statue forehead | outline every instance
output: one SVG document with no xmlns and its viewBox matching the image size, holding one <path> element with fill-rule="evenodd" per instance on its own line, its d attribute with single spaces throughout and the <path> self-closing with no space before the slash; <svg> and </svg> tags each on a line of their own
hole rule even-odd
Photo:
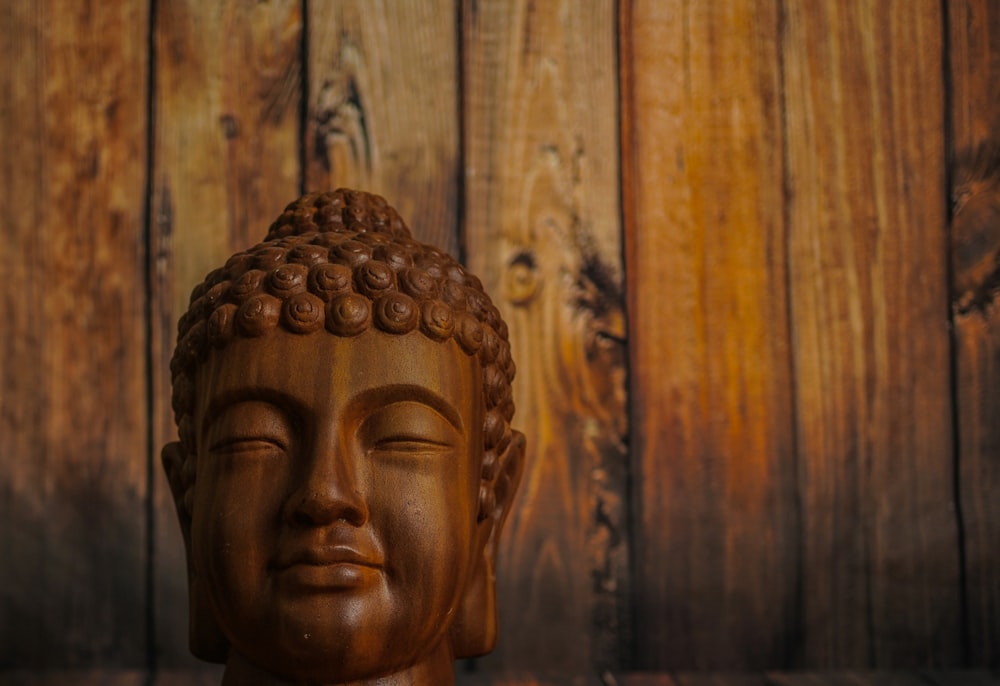
<svg viewBox="0 0 1000 686">
<path fill-rule="evenodd" d="M 355 337 L 345 338 L 322 331 L 301 335 L 278 329 L 262 337 L 234 339 L 224 348 L 213 351 L 197 371 L 198 395 L 195 406 L 196 416 L 210 415 L 214 404 L 239 402 L 242 397 L 273 395 L 288 399 L 298 405 L 331 411 L 364 395 L 372 402 L 393 402 L 411 397 L 429 404 L 445 404 L 458 412 L 465 426 L 478 427 L 484 403 L 482 375 L 478 358 L 465 354 L 454 340 L 435 341 L 417 332 L 390 334 L 371 329 Z"/>
</svg>

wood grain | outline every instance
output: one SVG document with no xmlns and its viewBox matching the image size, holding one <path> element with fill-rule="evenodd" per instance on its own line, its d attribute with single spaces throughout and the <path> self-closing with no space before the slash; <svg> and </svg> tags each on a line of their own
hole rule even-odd
<svg viewBox="0 0 1000 686">
<path fill-rule="evenodd" d="M 788 3 L 782 44 L 788 187 L 787 200 L 800 492 L 802 500 L 803 640 L 799 664 L 815 667 L 849 666 L 878 667 L 961 664 L 960 607 L 957 524 L 954 504 L 946 277 L 942 59 L 941 2 L 925 0 L 917 2 L 823 2 L 810 6 Z"/>
<path fill-rule="evenodd" d="M 741 3 L 634 0 L 621 4 L 623 180 L 630 331 L 630 374 L 635 530 L 636 665 L 644 669 L 750 669 L 791 663 L 798 638 L 798 535 L 785 253 L 777 2 L 766 0 Z"/>
<path fill-rule="evenodd" d="M 395 2 L 384 0 L 348 0 L 308 3 L 308 48 L 309 104 L 305 138 L 307 189 L 328 191 L 344 185 L 381 194 L 397 209 L 417 237 L 459 256 L 458 232 L 460 127 L 458 109 L 457 24 L 456 3 L 449 0 L 422 0 L 415 2 Z"/>
<path fill-rule="evenodd" d="M 152 353 L 154 361 L 155 449 L 177 436 L 170 407 L 169 359 L 173 351 L 177 319 L 186 311 L 189 293 L 209 270 L 219 266 L 234 252 L 259 242 L 285 205 L 299 195 L 298 118 L 301 96 L 301 4 L 295 0 L 266 3 L 230 0 L 216 4 L 185 0 L 155 3 L 155 138 L 151 257 L 153 290 Z M 156 655 L 159 664 L 168 667 L 195 663 L 187 648 L 187 582 L 181 537 L 165 476 L 157 463 L 155 495 L 155 621 L 157 629 Z"/>
<path fill-rule="evenodd" d="M 499 577 L 502 634 L 496 652 L 484 660 L 483 668 L 552 671 L 612 668 L 626 661 L 629 632 L 625 438 L 624 329 L 617 187 L 615 37 L 613 3 L 535 2 L 489 0 L 463 3 L 463 108 L 465 139 L 465 238 L 470 268 L 481 277 L 509 323 L 514 357 L 519 369 L 515 383 L 516 425 L 527 435 L 527 468 L 501 544 Z"/>
<path fill-rule="evenodd" d="M 146 581 L 147 378 L 145 373 L 143 225 L 146 131 L 147 12 L 143 4 L 49 2 L 4 4 L 0 12 L 0 150 L 0 192 L 5 246 L 0 256 L 0 294 L 0 482 L 0 667 L 144 665 L 146 645 Z"/>
<path fill-rule="evenodd" d="M 774 673 L 768 674 L 766 683 L 770 686 L 927 686 L 927 682 L 919 673 L 903 672 L 836 671 L 838 672 L 806 672 Z"/>
<path fill-rule="evenodd" d="M 524 674 L 463 672 L 459 668 L 455 675 L 455 686 L 607 686 L 607 682 L 602 681 L 596 674 L 537 675 L 528 673 Z M 666 682 L 661 686 L 669 686 Z"/>
<path fill-rule="evenodd" d="M 950 99 L 952 171 L 951 275 L 957 410 L 959 492 L 964 529 L 968 664 L 1000 669 L 1000 497 L 1000 376 L 1000 310 L 997 305 L 1000 247 L 1000 94 L 996 88 L 1000 75 L 1000 5 L 989 0 L 955 0 L 948 3 Z"/>
<path fill-rule="evenodd" d="M 480 674 L 465 672 L 459 669 L 456 673 L 456 686 L 912 686 L 932 684 L 936 686 L 994 686 L 1000 683 L 1000 673 L 973 670 L 932 672 L 842 672 L 710 673 L 615 673 L 544 676 L 529 674 Z M 137 686 L 144 683 L 153 686 L 216 686 L 222 675 L 216 670 L 199 670 L 171 670 L 146 673 L 128 670 L 40 671 L 0 671 L 0 682 L 8 686 Z"/>
<path fill-rule="evenodd" d="M 953 669 L 944 669 L 942 670 L 926 670 L 919 673 L 925 681 L 936 686 L 949 686 L 953 684 L 964 686 L 1000 686 L 1000 671 L 995 670 L 989 671 L 982 669 L 967 669 L 963 670 Z"/>
<path fill-rule="evenodd" d="M 7 686 L 145 686 L 150 683 L 145 673 L 137 670 L 122 670 L 93 669 L 89 670 L 45 670 L 33 671 L 23 670 L 0 672 L 0 682 Z"/>
</svg>

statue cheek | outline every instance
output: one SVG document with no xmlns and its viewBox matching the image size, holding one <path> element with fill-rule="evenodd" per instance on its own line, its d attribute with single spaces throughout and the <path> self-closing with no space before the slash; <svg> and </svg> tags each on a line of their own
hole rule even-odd
<svg viewBox="0 0 1000 686">
<path fill-rule="evenodd" d="M 268 557 L 273 553 L 278 533 L 277 523 L 282 506 L 286 469 L 276 460 L 217 458 L 210 457 L 204 469 L 200 469 L 196 488 L 192 530 L 192 553 L 196 572 L 211 576 L 220 583 L 229 585 L 251 581 L 265 571 Z"/>
<path fill-rule="evenodd" d="M 375 495 L 370 503 L 377 534 L 383 538 L 392 569 L 391 577 L 396 585 L 395 592 L 407 594 L 411 599 L 418 599 L 422 609 L 421 616 L 438 617 L 454 607 L 466 579 L 470 549 L 473 545 L 476 512 L 473 494 L 452 461 L 447 464 L 448 473 L 411 473 L 396 487 L 379 492 L 396 494 L 391 498 Z"/>
</svg>

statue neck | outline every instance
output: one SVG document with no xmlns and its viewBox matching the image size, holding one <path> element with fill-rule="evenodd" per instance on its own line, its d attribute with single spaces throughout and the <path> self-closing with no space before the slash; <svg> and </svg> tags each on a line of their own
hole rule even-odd
<svg viewBox="0 0 1000 686">
<path fill-rule="evenodd" d="M 426 659 L 403 671 L 374 678 L 347 682 L 310 683 L 285 680 L 262 670 L 249 662 L 237 651 L 232 650 L 226 664 L 221 686 L 454 686 L 453 659 L 447 645 L 443 644 Z"/>
</svg>

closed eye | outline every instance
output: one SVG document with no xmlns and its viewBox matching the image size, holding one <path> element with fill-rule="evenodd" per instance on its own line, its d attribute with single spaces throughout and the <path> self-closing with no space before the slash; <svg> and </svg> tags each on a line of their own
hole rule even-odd
<svg viewBox="0 0 1000 686">
<path fill-rule="evenodd" d="M 250 399 L 230 403 L 219 410 L 206 432 L 205 439 L 210 451 L 220 455 L 264 455 L 285 452 L 293 445 L 295 434 L 294 425 L 288 412 L 280 406 L 264 400 Z"/>
<path fill-rule="evenodd" d="M 280 440 L 266 437 L 231 437 L 222 439 L 211 445 L 210 451 L 218 453 L 240 453 L 264 451 L 285 451 L 286 447 Z"/>
<path fill-rule="evenodd" d="M 400 400 L 378 408 L 364 419 L 359 431 L 359 437 L 370 455 L 383 455 L 388 459 L 395 455 L 399 457 L 442 454 L 455 451 L 462 445 L 463 435 L 447 418 L 433 407 L 418 400 Z"/>
<path fill-rule="evenodd" d="M 450 443 L 425 437 L 411 436 L 390 436 L 376 441 L 371 448 L 375 451 L 379 451 L 403 453 L 416 453 L 442 451 L 454 448 Z"/>
</svg>

